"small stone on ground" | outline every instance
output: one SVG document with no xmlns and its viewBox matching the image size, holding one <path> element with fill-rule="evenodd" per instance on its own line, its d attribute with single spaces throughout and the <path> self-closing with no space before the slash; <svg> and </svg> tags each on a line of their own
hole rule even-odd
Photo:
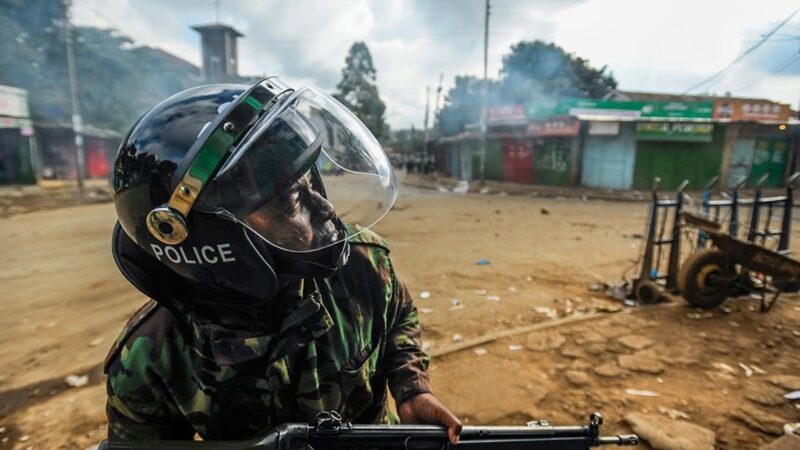
<svg viewBox="0 0 800 450">
<path fill-rule="evenodd" d="M 583 352 L 578 348 L 566 347 L 564 347 L 560 349 L 560 354 L 565 357 L 573 359 L 579 358 L 583 356 Z"/>
<path fill-rule="evenodd" d="M 574 386 L 585 386 L 589 384 L 590 380 L 589 376 L 583 371 L 570 370 L 570 371 L 565 372 L 565 376 L 568 382 Z"/>
<path fill-rule="evenodd" d="M 734 411 L 729 415 L 734 419 L 737 420 L 754 431 L 774 435 L 779 435 L 783 434 L 783 425 L 786 421 L 782 418 L 766 412 L 757 408 L 746 405 Z"/>
<path fill-rule="evenodd" d="M 760 384 L 751 387 L 745 390 L 744 393 L 745 398 L 759 405 L 770 407 L 783 405 L 787 402 L 783 397 L 784 392 L 781 388 L 765 384 Z"/>
<path fill-rule="evenodd" d="M 785 435 L 775 440 L 764 446 L 760 447 L 760 450 L 795 450 L 800 449 L 800 436 L 789 434 L 790 435 Z"/>
<path fill-rule="evenodd" d="M 619 343 L 628 348 L 634 350 L 641 350 L 650 346 L 653 344 L 653 341 L 645 337 L 637 335 L 628 335 L 618 338 L 617 340 Z"/>
<path fill-rule="evenodd" d="M 543 337 L 533 335 L 528 340 L 526 344 L 526 348 L 532 351 L 551 351 L 558 350 L 566 342 L 566 338 L 560 334 L 556 334 L 554 335 L 547 335 Z"/>
<path fill-rule="evenodd" d="M 583 345 L 593 343 L 602 343 L 607 341 L 607 338 L 601 334 L 593 331 L 586 331 L 575 337 L 575 342 L 579 345 Z"/>
<path fill-rule="evenodd" d="M 790 375 L 774 375 L 769 377 L 768 376 L 768 381 L 774 385 L 784 389 L 788 391 L 800 390 L 800 376 Z"/>
<path fill-rule="evenodd" d="M 608 378 L 613 378 L 622 376 L 624 373 L 624 371 L 614 363 L 609 362 L 601 365 L 594 368 L 594 373 L 600 376 Z"/>
<path fill-rule="evenodd" d="M 649 414 L 632 413 L 625 416 L 625 421 L 641 439 L 646 440 L 655 450 L 714 450 L 716 435 L 713 431 L 688 422 L 670 419 L 659 415 Z"/>
<path fill-rule="evenodd" d="M 631 355 L 623 355 L 619 356 L 619 366 L 626 369 L 638 372 L 656 375 L 662 373 L 664 369 L 663 364 L 655 358 L 646 355 L 636 354 Z"/>
</svg>

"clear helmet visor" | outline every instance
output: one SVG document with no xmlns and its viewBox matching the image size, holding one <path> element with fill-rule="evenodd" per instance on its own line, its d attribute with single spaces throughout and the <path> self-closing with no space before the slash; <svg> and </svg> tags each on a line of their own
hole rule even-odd
<svg viewBox="0 0 800 450">
<path fill-rule="evenodd" d="M 339 221 L 365 228 L 372 226 L 392 207 L 397 195 L 397 187 L 388 157 L 371 132 L 346 108 L 333 98 L 315 88 L 304 88 L 283 101 L 275 111 L 270 111 L 255 124 L 198 198 L 197 209 L 231 215 L 271 244 L 285 250 L 299 252 L 315 251 L 341 242 L 356 232 L 352 227 L 344 230 Z"/>
</svg>

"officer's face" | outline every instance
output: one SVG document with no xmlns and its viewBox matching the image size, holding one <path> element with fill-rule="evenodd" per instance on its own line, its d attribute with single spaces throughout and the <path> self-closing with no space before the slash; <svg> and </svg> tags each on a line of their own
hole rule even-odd
<svg viewBox="0 0 800 450">
<path fill-rule="evenodd" d="M 332 243 L 337 239 L 337 232 L 336 227 L 332 220 L 335 215 L 334 206 L 319 193 L 312 184 L 310 174 L 302 177 L 274 201 L 250 214 L 247 221 L 256 231 L 270 230 L 262 234 L 271 237 L 272 243 L 289 250 L 303 251 L 323 247 Z"/>
</svg>

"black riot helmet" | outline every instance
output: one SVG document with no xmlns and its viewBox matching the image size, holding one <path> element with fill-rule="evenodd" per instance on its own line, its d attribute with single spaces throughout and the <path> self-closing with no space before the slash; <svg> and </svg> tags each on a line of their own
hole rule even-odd
<svg viewBox="0 0 800 450">
<path fill-rule="evenodd" d="M 353 114 L 333 98 L 312 86 L 295 91 L 273 76 L 253 85 L 215 84 L 191 88 L 166 99 L 144 114 L 125 137 L 113 166 L 113 196 L 120 226 L 115 229 L 113 252 L 119 268 L 134 285 L 151 297 L 156 297 L 164 266 L 182 282 L 214 291 L 222 303 L 241 306 L 267 300 L 275 294 L 281 278 L 330 277 L 348 257 L 347 239 L 378 221 L 392 206 L 398 192 L 389 159 L 376 139 Z"/>
</svg>

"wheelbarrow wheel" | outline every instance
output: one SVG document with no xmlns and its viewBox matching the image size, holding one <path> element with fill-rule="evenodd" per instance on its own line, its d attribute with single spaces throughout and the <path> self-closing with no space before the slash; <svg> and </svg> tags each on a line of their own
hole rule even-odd
<svg viewBox="0 0 800 450">
<path fill-rule="evenodd" d="M 664 293 L 664 290 L 661 285 L 654 281 L 649 279 L 641 279 L 636 282 L 635 293 L 636 298 L 643 304 L 650 304 L 658 302 L 662 297 Z"/>
<path fill-rule="evenodd" d="M 680 270 L 678 278 L 678 287 L 680 292 L 689 304 L 693 306 L 708 309 L 721 305 L 729 295 L 731 288 L 730 277 L 734 271 L 725 254 L 717 248 L 702 249 L 690 256 L 684 263 Z"/>
</svg>

